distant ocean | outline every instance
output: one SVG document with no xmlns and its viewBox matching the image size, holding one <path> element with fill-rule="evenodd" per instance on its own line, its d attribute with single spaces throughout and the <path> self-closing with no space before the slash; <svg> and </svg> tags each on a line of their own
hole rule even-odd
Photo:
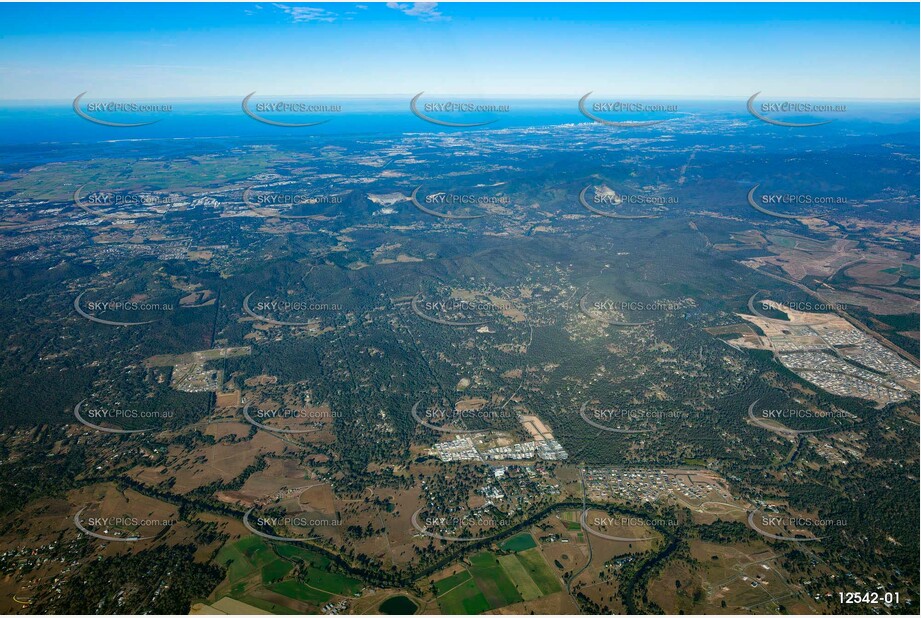
<svg viewBox="0 0 921 618">
<path fill-rule="evenodd" d="M 202 101 L 156 101 L 173 105 L 170 112 L 157 114 L 93 113 L 94 117 L 120 122 L 134 122 L 161 117 L 158 123 L 134 128 L 100 126 L 78 116 L 73 110 L 70 101 L 52 103 L 0 102 L 0 164 L 5 171 L 47 160 L 63 160 L 88 157 L 85 147 L 110 145 L 109 153 L 119 152 L 118 144 L 133 144 L 138 147 L 147 140 L 215 140 L 219 143 L 291 142 L 303 139 L 306 144 L 315 144 L 318 137 L 387 137 L 407 133 L 437 133 L 552 126 L 570 123 L 591 123 L 578 109 L 578 100 L 469 99 L 454 96 L 429 99 L 508 105 L 510 111 L 460 114 L 429 113 L 434 117 L 462 122 L 496 119 L 494 123 L 478 128 L 452 128 L 429 123 L 412 114 L 408 99 L 310 99 L 310 104 L 333 104 L 341 106 L 341 112 L 309 114 L 261 115 L 286 122 L 329 119 L 326 123 L 310 127 L 292 128 L 272 126 L 252 119 L 241 111 L 241 99 Z M 829 125 L 808 129 L 826 135 L 883 135 L 919 132 L 919 103 L 859 103 L 848 104 L 847 113 L 829 115 L 836 120 Z M 769 127 L 747 113 L 745 98 L 736 100 L 702 101 L 659 100 L 679 107 L 678 113 L 623 114 L 615 118 L 634 121 L 659 119 L 666 117 L 737 120 L 760 130 Z M 665 123 L 656 126 L 667 132 L 670 127 Z M 95 156 L 106 156 L 94 147 Z M 625 135 L 624 130 L 616 129 L 619 135 Z M 267 96 L 259 101 L 272 102 Z M 630 102 L 636 97 L 623 97 Z"/>
</svg>

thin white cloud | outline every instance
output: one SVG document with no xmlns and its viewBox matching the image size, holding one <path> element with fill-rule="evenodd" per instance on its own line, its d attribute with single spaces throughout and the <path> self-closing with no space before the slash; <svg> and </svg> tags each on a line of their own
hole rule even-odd
<svg viewBox="0 0 921 618">
<path fill-rule="evenodd" d="M 432 2 L 415 2 L 411 3 L 387 2 L 386 6 L 391 9 L 398 10 L 409 16 L 417 17 L 423 21 L 440 21 L 450 19 L 446 17 L 437 9 L 438 3 Z"/>
<path fill-rule="evenodd" d="M 295 23 L 304 22 L 333 22 L 337 20 L 338 16 L 336 13 L 317 7 L 291 6 L 276 3 L 275 6 L 291 16 Z"/>
</svg>

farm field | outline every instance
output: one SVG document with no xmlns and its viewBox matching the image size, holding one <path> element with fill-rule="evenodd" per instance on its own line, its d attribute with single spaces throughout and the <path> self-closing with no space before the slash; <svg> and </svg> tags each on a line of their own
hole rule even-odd
<svg viewBox="0 0 921 618">
<path fill-rule="evenodd" d="M 361 592 L 363 585 L 360 581 L 329 569 L 330 563 L 328 559 L 308 549 L 291 544 L 271 545 L 259 537 L 251 536 L 223 546 L 215 560 L 227 569 L 227 578 L 224 586 L 219 587 L 219 593 L 278 614 L 278 608 L 284 608 L 286 612 L 301 613 L 304 607 L 318 608 L 336 597 L 351 597 Z M 297 579 L 287 579 L 295 570 L 295 565 L 301 565 Z M 291 606 L 286 605 L 286 598 L 296 603 Z"/>
<path fill-rule="evenodd" d="M 535 545 L 531 548 L 515 553 L 498 556 L 492 552 L 486 551 L 473 555 L 464 570 L 434 583 L 438 605 L 444 613 L 467 613 L 501 609 L 525 601 L 533 601 L 562 590 L 562 586 Z M 533 542 L 530 535 L 525 535 Z"/>
</svg>

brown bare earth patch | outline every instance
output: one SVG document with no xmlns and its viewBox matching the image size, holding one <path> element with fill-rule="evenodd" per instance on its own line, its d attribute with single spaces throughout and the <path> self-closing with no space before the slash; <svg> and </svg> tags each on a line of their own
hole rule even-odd
<svg viewBox="0 0 921 618">
<path fill-rule="evenodd" d="M 212 291 L 208 290 L 202 290 L 200 291 L 194 291 L 181 298 L 179 302 L 180 306 L 185 307 L 208 306 L 213 304 L 216 300 Z"/>
<path fill-rule="evenodd" d="M 484 406 L 489 402 L 485 399 L 481 398 L 468 398 L 457 401 L 454 408 L 458 411 L 465 411 L 478 410 Z"/>
<path fill-rule="evenodd" d="M 265 469 L 254 473 L 249 477 L 240 490 L 239 495 L 253 502 L 262 504 L 298 495 L 307 487 L 316 482 L 310 480 L 311 475 L 308 470 L 300 467 L 296 461 L 289 459 L 268 458 Z"/>
<path fill-rule="evenodd" d="M 266 432 L 256 432 L 252 439 L 242 443 L 229 443 L 223 442 L 212 445 L 200 445 L 190 451 L 183 446 L 175 445 L 170 446 L 168 452 L 167 474 L 163 474 L 163 467 L 150 468 L 142 467 L 133 469 L 129 474 L 134 478 L 144 483 L 155 484 L 171 478 L 175 478 L 173 492 L 184 493 L 216 481 L 228 482 L 240 475 L 246 467 L 254 463 L 258 455 L 271 453 L 280 454 L 286 451 L 289 447 L 277 437 Z"/>
<path fill-rule="evenodd" d="M 542 615 L 572 615 L 579 614 L 580 610 L 574 600 L 564 590 L 531 601 L 527 601 L 510 605 L 484 613 L 487 615 L 527 615 L 531 614 Z"/>
<path fill-rule="evenodd" d="M 252 350 L 250 346 L 240 346 L 236 347 L 216 348 L 175 355 L 171 354 L 154 355 L 144 360 L 145 367 L 156 367 L 173 366 L 183 364 L 201 364 L 209 361 L 218 360 L 223 358 L 239 356 L 246 356 L 250 354 Z"/>
<path fill-rule="evenodd" d="M 734 324 L 708 328 L 703 329 L 708 333 L 715 336 L 731 334 L 737 334 L 744 335 L 752 332 L 751 327 L 746 324 Z"/>
<path fill-rule="evenodd" d="M 240 407 L 241 394 L 240 391 L 236 390 L 234 391 L 216 393 L 216 407 L 221 408 L 225 408 Z"/>
<path fill-rule="evenodd" d="M 336 498 L 330 485 L 325 483 L 312 485 L 299 494 L 299 502 L 304 511 L 314 512 L 333 517 L 336 512 Z"/>
<path fill-rule="evenodd" d="M 201 429 L 202 433 L 214 437 L 217 442 L 229 436 L 242 437 L 248 435 L 252 426 L 244 422 L 215 422 L 207 425 Z"/>
<path fill-rule="evenodd" d="M 649 594 L 666 612 L 682 610 L 686 613 L 723 614 L 749 613 L 753 608 L 759 613 L 776 613 L 779 609 L 771 597 L 782 598 L 782 603 L 790 613 L 823 613 L 821 609 L 801 587 L 800 580 L 783 570 L 779 556 L 761 541 L 743 543 L 721 544 L 693 540 L 689 543 L 692 558 L 696 561 L 697 568 L 691 570 L 686 563 L 671 566 L 649 584 Z M 675 579 L 682 581 L 682 588 L 691 591 L 690 595 L 676 592 Z M 696 602 L 693 597 L 693 591 L 700 589 L 702 593 Z"/>
<path fill-rule="evenodd" d="M 647 593 L 650 600 L 657 604 L 667 614 L 678 614 L 679 610 L 684 613 L 696 613 L 698 607 L 703 604 L 702 600 L 705 595 L 705 587 L 697 571 L 682 561 L 670 561 L 664 568 L 659 576 L 649 583 Z M 701 600 L 695 600 L 696 596 Z"/>
<path fill-rule="evenodd" d="M 243 384 L 248 387 L 252 387 L 264 385 L 270 385 L 277 384 L 278 380 L 277 376 L 273 376 L 265 374 L 261 374 L 261 375 L 246 379 Z"/>
</svg>

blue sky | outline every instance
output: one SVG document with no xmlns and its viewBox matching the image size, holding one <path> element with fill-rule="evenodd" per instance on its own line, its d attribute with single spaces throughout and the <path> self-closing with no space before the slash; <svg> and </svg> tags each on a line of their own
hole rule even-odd
<svg viewBox="0 0 921 618">
<path fill-rule="evenodd" d="M 102 4 L 65 4 L 0 4 L 0 98 L 8 100 L 68 100 L 86 90 L 96 97 L 172 98 L 239 97 L 250 92 L 292 95 L 411 95 L 422 90 L 443 94 L 573 97 L 587 92 L 650 97 L 746 97 L 759 90 L 774 96 L 861 99 L 918 99 L 919 91 L 919 4 L 610 4 L 316 3 Z"/>
</svg>

